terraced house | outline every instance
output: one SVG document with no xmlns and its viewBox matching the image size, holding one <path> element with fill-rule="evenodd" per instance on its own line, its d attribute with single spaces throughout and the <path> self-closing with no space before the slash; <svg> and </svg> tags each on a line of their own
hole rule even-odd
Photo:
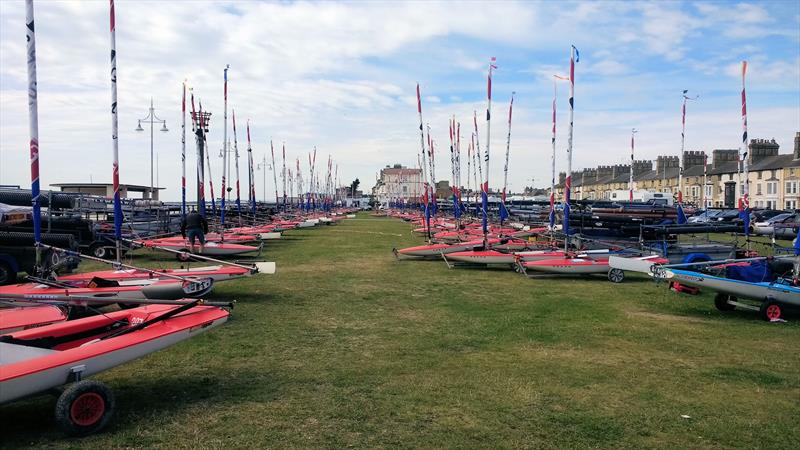
<svg viewBox="0 0 800 450">
<path fill-rule="evenodd" d="M 746 155 L 749 165 L 749 175 L 751 207 L 770 209 L 797 209 L 800 202 L 800 132 L 795 134 L 793 153 L 779 154 L 780 145 L 773 139 L 752 139 Z M 744 190 L 744 179 L 739 149 L 714 149 L 708 154 L 703 151 L 684 151 L 683 156 L 683 184 L 684 202 L 699 206 L 705 204 L 711 207 L 737 207 Z M 630 164 L 618 164 L 580 170 L 573 173 L 573 200 L 591 200 L 610 199 L 613 191 L 629 189 Z M 660 156 L 654 161 L 637 161 L 633 162 L 634 189 L 638 191 L 665 192 L 676 195 L 678 188 L 679 162 L 678 156 Z M 561 172 L 556 194 L 562 199 L 566 174 Z"/>
</svg>

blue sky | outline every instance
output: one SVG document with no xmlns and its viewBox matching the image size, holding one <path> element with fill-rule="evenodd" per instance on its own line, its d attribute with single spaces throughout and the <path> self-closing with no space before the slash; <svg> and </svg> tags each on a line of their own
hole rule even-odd
<svg viewBox="0 0 800 450">
<path fill-rule="evenodd" d="M 164 198 L 179 199 L 181 82 L 186 79 L 213 114 L 209 143 L 215 154 L 222 142 L 222 69 L 230 63 L 229 107 L 237 110 L 241 154 L 245 154 L 244 120 L 251 119 L 255 160 L 268 151 L 268 140 L 285 141 L 289 160 L 299 157 L 307 173 L 307 154 L 316 144 L 321 162 L 332 154 L 344 184 L 358 176 L 368 188 L 380 167 L 393 163 L 416 164 L 419 145 L 414 83 L 422 84 L 424 114 L 442 151 L 447 138 L 447 117 L 453 114 L 466 126 L 475 110 L 485 110 L 486 63 L 496 55 L 491 185 L 499 188 L 506 133 L 504 120 L 511 91 L 516 91 L 509 180 L 513 191 L 535 180 L 540 187 L 549 184 L 551 74 L 567 72 L 570 44 L 580 48 L 581 60 L 576 69 L 576 94 L 574 168 L 627 161 L 630 128 L 637 128 L 637 159 L 679 153 L 681 90 L 701 96 L 688 107 L 686 149 L 738 148 L 741 138 L 740 63 L 749 60 L 747 84 L 750 137 L 776 138 L 785 152 L 791 151 L 793 135 L 800 127 L 800 2 L 349 2 L 165 2 L 117 1 L 121 177 L 126 183 L 149 184 L 149 139 L 134 132 L 137 118 L 145 117 L 150 96 L 171 131 L 156 136 L 160 184 L 168 188 Z M 107 2 L 36 2 L 40 113 L 40 144 L 43 183 L 111 180 L 111 159 L 109 104 Z M 4 1 L 0 3 L 0 183 L 28 185 L 24 1 Z M 559 85 L 558 168 L 563 171 L 566 139 L 567 84 Z M 449 178 L 448 154 L 438 154 L 437 179 Z M 194 149 L 189 139 L 187 158 L 192 173 Z M 212 160 L 218 184 L 221 160 Z M 259 171 L 256 191 L 263 197 Z M 273 192 L 271 172 L 266 191 Z"/>
</svg>

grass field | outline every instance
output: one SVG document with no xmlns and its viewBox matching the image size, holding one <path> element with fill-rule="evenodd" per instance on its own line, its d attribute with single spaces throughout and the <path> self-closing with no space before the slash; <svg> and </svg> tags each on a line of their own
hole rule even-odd
<svg viewBox="0 0 800 450">
<path fill-rule="evenodd" d="M 1 446 L 116 448 L 123 447 L 380 448 L 800 448 L 800 321 L 770 325 L 748 312 L 720 313 L 714 309 L 710 295 L 690 296 L 676 294 L 645 278 L 630 277 L 618 285 L 601 278 L 530 280 L 511 271 L 448 269 L 443 262 L 396 261 L 389 250 L 421 242 L 409 234 L 410 226 L 399 220 L 362 215 L 336 226 L 291 231 L 282 241 L 268 243 L 267 259 L 278 262 L 278 274 L 218 284 L 213 297 L 239 300 L 229 323 L 202 336 L 98 376 L 117 393 L 118 414 L 105 432 L 79 440 L 67 439 L 53 426 L 53 397 L 42 397 L 0 407 Z M 143 260 L 153 265 L 174 265 L 172 256 L 157 260 L 147 251 Z"/>
</svg>

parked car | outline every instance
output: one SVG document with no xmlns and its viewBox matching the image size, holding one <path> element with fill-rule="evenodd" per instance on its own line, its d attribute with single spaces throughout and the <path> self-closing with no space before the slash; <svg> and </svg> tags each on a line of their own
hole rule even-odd
<svg viewBox="0 0 800 450">
<path fill-rule="evenodd" d="M 791 239 L 797 236 L 797 229 L 800 224 L 798 220 L 797 214 L 791 213 L 788 218 L 778 221 L 773 222 L 774 235 L 778 238 Z"/>
<path fill-rule="evenodd" d="M 794 217 L 794 213 L 782 213 L 764 221 L 756 222 L 753 227 L 755 234 L 762 235 L 772 235 L 774 231 L 774 223 L 778 222 L 779 223 L 790 218 Z"/>
<path fill-rule="evenodd" d="M 704 223 L 713 222 L 715 218 L 723 212 L 723 210 L 713 209 L 708 209 L 710 210 L 700 212 L 688 218 L 687 221 L 689 223 Z"/>
<path fill-rule="evenodd" d="M 778 215 L 790 212 L 790 211 L 777 210 L 773 209 L 765 209 L 763 210 L 756 210 L 752 211 L 752 216 L 751 222 L 753 223 L 766 221 L 767 220 Z"/>
</svg>

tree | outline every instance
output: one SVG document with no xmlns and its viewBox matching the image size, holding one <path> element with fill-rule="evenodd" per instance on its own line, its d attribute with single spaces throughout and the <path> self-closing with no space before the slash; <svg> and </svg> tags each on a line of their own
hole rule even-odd
<svg viewBox="0 0 800 450">
<path fill-rule="evenodd" d="M 359 184 L 360 186 L 360 181 L 357 177 L 351 184 L 350 186 L 350 190 L 351 196 L 355 196 L 355 193 L 358 188 Z"/>
</svg>

